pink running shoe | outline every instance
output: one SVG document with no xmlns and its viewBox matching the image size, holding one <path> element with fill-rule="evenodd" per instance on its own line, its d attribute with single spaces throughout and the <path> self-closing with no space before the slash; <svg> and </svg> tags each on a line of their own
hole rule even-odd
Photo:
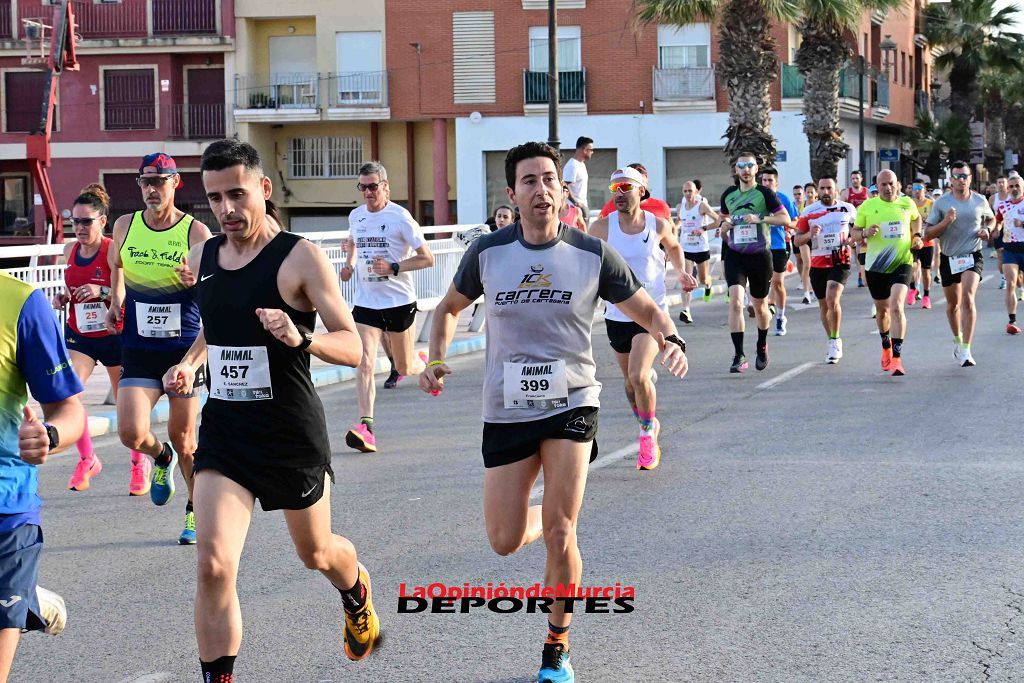
<svg viewBox="0 0 1024 683">
<path fill-rule="evenodd" d="M 929 295 L 924 295 L 921 301 L 921 305 L 922 309 L 931 309 L 931 300 Z"/>
<path fill-rule="evenodd" d="M 132 458 L 129 491 L 129 496 L 144 496 L 149 494 L 151 486 L 152 463 L 149 458 L 141 454 Z"/>
<path fill-rule="evenodd" d="M 80 491 L 89 490 L 91 478 L 99 475 L 102 469 L 102 464 L 99 458 L 94 454 L 88 459 L 80 458 L 70 479 L 68 486 L 69 490 Z"/>
<path fill-rule="evenodd" d="M 367 425 L 363 423 L 359 423 L 347 432 L 345 439 L 346 443 L 349 447 L 359 451 L 368 453 L 377 451 L 374 434 L 368 429 Z"/>
<path fill-rule="evenodd" d="M 909 289 L 907 296 L 906 303 L 909 306 L 913 306 L 916 300 L 917 294 L 917 290 L 913 289 Z"/>
<path fill-rule="evenodd" d="M 637 470 L 653 470 L 660 464 L 661 450 L 658 442 L 658 438 L 660 431 L 660 423 L 655 417 L 653 430 L 653 434 L 645 434 L 640 437 L 639 444 L 639 453 L 637 463 Z"/>
</svg>

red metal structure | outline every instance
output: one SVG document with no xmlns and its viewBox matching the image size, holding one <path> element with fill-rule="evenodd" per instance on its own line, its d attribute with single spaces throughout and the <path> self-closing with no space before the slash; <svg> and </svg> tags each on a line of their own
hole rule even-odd
<svg viewBox="0 0 1024 683">
<path fill-rule="evenodd" d="M 58 243 L 63 241 L 62 221 L 46 169 L 51 166 L 51 151 L 50 146 L 53 114 L 59 76 L 64 70 L 74 71 L 79 69 L 76 54 L 76 37 L 74 16 L 70 0 L 61 0 L 53 7 L 53 22 L 52 27 L 39 22 L 26 20 L 24 25 L 29 54 L 21 60 L 23 65 L 42 69 L 45 73 L 39 124 L 26 138 L 26 158 L 24 163 L 34 182 L 36 194 L 41 198 L 44 217 L 42 229 L 34 228 L 32 236 L 16 236 L 7 243 Z M 33 53 L 32 45 L 38 41 L 39 53 Z M 44 52 L 48 36 L 50 41 L 49 53 Z M 4 167 L 21 164 L 15 162 L 4 162 Z"/>
</svg>

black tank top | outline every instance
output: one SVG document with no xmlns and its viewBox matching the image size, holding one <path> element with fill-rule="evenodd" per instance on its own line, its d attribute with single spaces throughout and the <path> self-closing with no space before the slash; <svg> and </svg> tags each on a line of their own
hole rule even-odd
<svg viewBox="0 0 1024 683">
<path fill-rule="evenodd" d="M 308 352 L 284 345 L 264 329 L 255 311 L 258 307 L 284 310 L 295 324 L 314 330 L 317 313 L 297 311 L 284 301 L 276 285 L 281 264 L 301 237 L 281 231 L 248 264 L 236 270 L 225 270 L 217 264 L 217 255 L 226 238 L 221 234 L 205 243 L 199 270 L 196 295 L 208 348 L 210 398 L 204 406 L 199 434 L 197 457 L 229 458 L 243 463 L 293 467 L 306 467 L 329 463 L 331 454 L 323 407 L 310 376 L 310 358 Z"/>
</svg>

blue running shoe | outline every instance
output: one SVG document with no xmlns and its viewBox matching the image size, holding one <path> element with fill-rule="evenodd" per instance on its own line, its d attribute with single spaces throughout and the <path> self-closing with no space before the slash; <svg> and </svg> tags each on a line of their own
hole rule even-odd
<svg viewBox="0 0 1024 683">
<path fill-rule="evenodd" d="M 185 512 L 185 519 L 184 528 L 179 537 L 178 542 L 179 545 L 192 545 L 196 544 L 196 532 L 194 512 L 190 510 Z"/>
<path fill-rule="evenodd" d="M 538 683 L 574 683 L 574 672 L 571 665 L 569 651 L 562 643 L 557 644 L 545 643 L 542 656 L 542 664 L 538 674 Z"/>
<path fill-rule="evenodd" d="M 159 507 L 165 505 L 173 498 L 175 491 L 174 474 L 178 461 L 178 456 L 170 444 L 165 442 L 162 446 L 171 452 L 171 461 L 165 468 L 154 463 L 152 474 L 150 494 L 152 502 Z"/>
</svg>

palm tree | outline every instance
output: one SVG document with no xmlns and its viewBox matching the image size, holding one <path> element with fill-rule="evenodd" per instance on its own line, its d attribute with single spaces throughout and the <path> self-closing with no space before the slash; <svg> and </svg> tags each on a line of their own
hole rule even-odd
<svg viewBox="0 0 1024 683">
<path fill-rule="evenodd" d="M 948 70 L 950 89 L 949 105 L 951 114 L 966 123 L 974 116 L 980 97 L 979 75 L 986 68 L 1010 74 L 1021 68 L 1020 56 L 1024 47 L 1024 36 L 1011 30 L 1021 11 L 1012 5 L 997 9 L 995 0 L 951 0 L 945 4 L 930 4 L 925 10 L 925 34 L 931 44 L 944 50 L 935 60 L 935 68 Z M 967 156 L 968 148 L 952 150 L 959 156 Z"/>
<path fill-rule="evenodd" d="M 640 24 L 671 24 L 680 26 L 700 21 L 717 21 L 720 50 L 716 70 L 729 95 L 729 124 L 724 136 L 726 140 L 725 151 L 731 160 L 744 151 L 754 153 L 762 163 L 774 162 L 777 152 L 776 141 L 771 132 L 771 114 L 770 85 L 778 77 L 779 66 L 771 33 L 772 22 L 776 20 L 793 21 L 797 15 L 799 0 L 634 0 Z"/>
<path fill-rule="evenodd" d="M 827 176 L 836 177 L 839 161 L 845 157 L 850 147 L 844 142 L 839 122 L 839 105 L 838 96 L 840 71 L 851 55 L 851 44 L 857 40 L 849 31 L 856 28 L 865 11 L 898 9 L 906 5 L 909 0 L 802 0 L 801 16 L 797 25 L 802 35 L 802 42 L 795 56 L 796 66 L 805 79 L 803 98 L 804 128 L 810 147 L 811 175 L 814 180 Z M 857 87 L 864 87 L 862 78 Z"/>
<path fill-rule="evenodd" d="M 939 177 L 942 167 L 951 160 L 949 151 L 969 147 L 971 136 L 967 124 L 957 117 L 948 117 L 942 121 L 936 121 L 926 110 L 917 114 L 915 129 L 911 132 L 909 140 L 914 151 L 914 164 L 934 181 Z"/>
</svg>

